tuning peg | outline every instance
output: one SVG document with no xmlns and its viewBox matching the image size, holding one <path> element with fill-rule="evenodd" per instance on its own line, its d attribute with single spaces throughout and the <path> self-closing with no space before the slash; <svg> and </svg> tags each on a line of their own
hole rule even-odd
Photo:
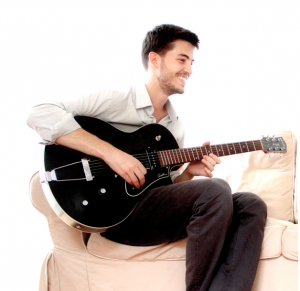
<svg viewBox="0 0 300 291">
<path fill-rule="evenodd" d="M 276 155 L 276 153 L 274 153 L 273 156 L 274 158 Z"/>
<path fill-rule="evenodd" d="M 283 156 L 281 152 L 279 155 L 280 158 Z"/>
<path fill-rule="evenodd" d="M 266 139 L 268 142 L 269 138 L 269 134 Z"/>
</svg>

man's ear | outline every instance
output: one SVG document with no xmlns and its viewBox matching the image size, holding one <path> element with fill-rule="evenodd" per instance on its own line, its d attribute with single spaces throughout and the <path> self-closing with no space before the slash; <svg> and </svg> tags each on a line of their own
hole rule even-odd
<svg viewBox="0 0 300 291">
<path fill-rule="evenodd" d="M 155 69 L 158 69 L 160 66 L 161 58 L 157 53 L 153 52 L 149 52 L 148 57 L 149 66 L 150 66 Z"/>
</svg>

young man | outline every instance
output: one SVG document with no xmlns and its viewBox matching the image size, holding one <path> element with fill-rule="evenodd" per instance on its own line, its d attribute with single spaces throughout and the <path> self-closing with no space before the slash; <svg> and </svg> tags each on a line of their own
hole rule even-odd
<svg viewBox="0 0 300 291">
<path fill-rule="evenodd" d="M 220 163 L 220 159 L 213 153 L 198 162 L 191 162 L 182 173 L 178 172 L 172 173 L 173 184 L 152 189 L 144 197 L 130 216 L 123 222 L 100 235 L 119 243 L 143 246 L 159 244 L 178 240 L 187 237 L 186 263 L 186 290 L 217 291 L 250 291 L 254 280 L 259 258 L 266 216 L 266 205 L 258 196 L 251 193 L 239 193 L 231 194 L 231 189 L 225 181 L 218 179 L 202 179 L 190 181 L 195 176 L 203 176 L 211 178 L 215 165 Z M 158 123 L 166 127 L 172 132 L 180 147 L 183 147 L 184 132 L 181 122 L 168 99 L 171 94 L 184 93 L 185 84 L 192 73 L 193 53 L 199 42 L 198 37 L 188 30 L 172 25 L 161 25 L 148 32 L 143 43 L 142 58 L 146 73 L 145 83 L 140 88 L 131 87 L 127 93 L 114 90 L 104 90 L 77 100 L 66 102 L 55 102 L 34 107 L 28 119 L 29 126 L 35 129 L 48 144 L 55 143 L 69 147 L 103 159 L 111 169 L 137 188 L 143 185 L 147 179 L 145 167 L 136 159 L 82 129 L 73 118 L 76 115 L 85 115 L 102 119 L 123 130 L 132 130 L 148 123 Z"/>
</svg>

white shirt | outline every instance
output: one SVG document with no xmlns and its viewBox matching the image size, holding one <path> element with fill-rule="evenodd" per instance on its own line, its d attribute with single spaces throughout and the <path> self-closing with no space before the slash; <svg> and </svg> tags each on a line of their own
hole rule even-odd
<svg viewBox="0 0 300 291">
<path fill-rule="evenodd" d="M 98 93 L 85 96 L 79 99 L 63 102 L 55 102 L 41 104 L 33 107 L 31 112 L 27 120 L 27 124 L 32 128 L 36 130 L 43 140 L 43 144 L 53 144 L 60 136 L 65 135 L 80 128 L 80 125 L 75 121 L 74 116 L 88 116 L 100 119 L 109 123 L 123 131 L 130 132 L 135 130 L 145 124 L 156 123 L 156 119 L 153 115 L 154 109 L 145 85 L 139 87 L 132 87 L 126 92 L 114 90 L 102 90 Z M 169 99 L 164 106 L 169 114 L 157 123 L 166 127 L 174 136 L 180 148 L 182 148 L 184 143 L 184 129 L 181 121 L 177 115 Z M 171 173 L 173 181 L 181 172 Z"/>
</svg>

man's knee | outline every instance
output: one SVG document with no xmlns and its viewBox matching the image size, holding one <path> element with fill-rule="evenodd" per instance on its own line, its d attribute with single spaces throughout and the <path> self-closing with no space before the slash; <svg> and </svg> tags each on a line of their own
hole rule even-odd
<svg viewBox="0 0 300 291">
<path fill-rule="evenodd" d="M 211 178 L 213 179 L 205 179 L 205 181 L 201 181 L 205 183 L 205 191 L 204 196 L 203 198 L 203 191 L 199 196 L 199 201 L 198 201 L 200 204 L 204 202 L 203 199 L 204 198 L 205 202 L 211 204 L 217 211 L 224 212 L 224 214 L 228 213 L 228 214 L 232 213 L 233 207 L 231 189 L 227 182 L 221 179 L 215 178 Z M 202 192 L 203 190 L 203 184 L 202 186 Z"/>
<path fill-rule="evenodd" d="M 267 206 L 265 202 L 257 195 L 249 192 L 245 192 L 241 193 L 237 193 L 233 195 L 235 201 L 235 197 L 237 194 L 237 199 L 238 201 L 248 213 L 259 218 L 264 221 L 266 220 L 267 214 Z"/>
</svg>

